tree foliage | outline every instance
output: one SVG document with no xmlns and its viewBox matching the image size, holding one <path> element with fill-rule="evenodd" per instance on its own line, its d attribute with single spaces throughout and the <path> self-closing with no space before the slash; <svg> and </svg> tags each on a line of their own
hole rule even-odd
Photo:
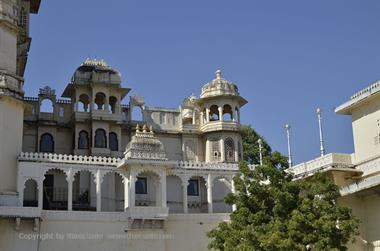
<svg viewBox="0 0 380 251">
<path fill-rule="evenodd" d="M 336 203 L 339 193 L 339 189 L 327 175 L 317 174 L 306 180 L 294 180 L 292 175 L 285 170 L 287 163 L 287 158 L 276 152 L 271 153 L 269 145 L 264 156 L 264 162 L 262 166 L 256 166 L 252 171 L 245 162 L 240 162 L 239 167 L 239 172 L 234 178 L 236 194 L 229 194 L 225 199 L 226 203 L 236 205 L 237 210 L 232 213 L 230 221 L 221 223 L 213 230 L 209 231 L 208 236 L 212 239 L 209 248 L 222 251 L 237 250 L 245 251 L 252 250 L 274 251 L 289 250 L 346 250 L 345 245 L 357 235 L 359 222 L 352 214 L 351 210 Z M 249 139 L 244 143 L 257 142 L 254 138 L 256 134 L 248 131 Z M 245 156 L 251 159 L 257 158 L 257 153 L 251 153 Z"/>
</svg>

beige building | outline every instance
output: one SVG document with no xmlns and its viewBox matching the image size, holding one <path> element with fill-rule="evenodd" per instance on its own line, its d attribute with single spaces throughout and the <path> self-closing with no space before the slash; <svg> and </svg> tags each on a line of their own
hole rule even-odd
<svg viewBox="0 0 380 251">
<path fill-rule="evenodd" d="M 352 119 L 352 126 L 355 152 L 351 154 L 331 153 L 304 163 L 299 164 L 291 168 L 297 178 L 305 178 L 317 172 L 328 172 L 340 188 L 341 196 L 338 202 L 353 209 L 353 213 L 361 220 L 360 229 L 360 235 L 355 243 L 350 246 L 350 250 L 380 250 L 380 201 L 379 197 L 380 187 L 380 81 L 378 81 L 360 91 L 352 96 L 350 100 L 336 108 L 335 113 L 345 115 L 351 115 Z"/>
<path fill-rule="evenodd" d="M 209 241 L 205 233 L 219 222 L 229 219 L 229 213 L 235 208 L 224 203 L 223 199 L 226 194 L 235 190 L 232 178 L 238 169 L 237 163 L 242 157 L 242 140 L 239 132 L 240 122 L 240 110 L 247 102 L 239 93 L 236 85 L 222 78 L 221 72 L 217 71 L 214 79 L 204 85 L 198 97 L 193 94 L 183 100 L 178 109 L 147 106 L 143 97 L 129 96 L 130 89 L 125 88 L 119 73 L 102 60 L 86 59 L 75 71 L 60 99 L 52 87 L 41 88 L 38 97 L 29 97 L 23 93 L 24 74 L 30 42 L 29 33 L 29 14 L 38 12 L 40 0 L 0 0 L 0 251 L 47 250 L 127 250 L 182 251 L 205 250 Z M 350 100 L 336 109 L 337 114 L 351 115 L 355 150 L 353 154 L 331 153 L 290 168 L 297 178 L 305 178 L 316 172 L 328 172 L 342 190 L 339 202 L 352 208 L 354 213 L 361 219 L 360 235 L 349 250 L 380 250 L 380 203 L 378 198 L 380 182 L 380 81 L 352 96 Z"/>
<path fill-rule="evenodd" d="M 242 141 L 240 133 L 240 110 L 247 102 L 239 93 L 236 85 L 224 79 L 219 70 L 215 73 L 215 78 L 203 86 L 199 98 L 193 94 L 183 100 L 178 109 L 147 106 L 143 97 L 128 96 L 130 89 L 124 87 L 120 73 L 102 60 L 86 59 L 74 72 L 62 95 L 58 98 L 54 89 L 47 86 L 40 89 L 38 97 L 29 97 L 23 93 L 23 77 L 30 41 L 28 36 L 29 14 L 38 12 L 40 0 L 0 0 L 0 216 L 0 250 L 137 250 L 206 250 L 209 241 L 205 233 L 221 221 L 226 220 L 233 207 L 225 204 L 223 200 L 226 194 L 234 190 L 232 178 L 238 169 L 237 163 L 242 157 Z"/>
</svg>

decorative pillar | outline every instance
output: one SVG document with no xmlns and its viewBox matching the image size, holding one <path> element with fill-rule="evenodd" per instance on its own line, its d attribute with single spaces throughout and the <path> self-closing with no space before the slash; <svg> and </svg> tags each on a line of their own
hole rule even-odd
<svg viewBox="0 0 380 251">
<path fill-rule="evenodd" d="M 200 116 L 201 120 L 200 118 L 200 124 L 203 125 L 204 123 L 204 115 L 203 111 L 201 113 L 200 111 Z"/>
<path fill-rule="evenodd" d="M 232 121 L 235 122 L 237 121 L 236 115 L 238 114 L 236 114 L 237 112 L 236 113 L 237 109 L 235 106 L 233 109 L 231 107 L 232 111 Z"/>
<path fill-rule="evenodd" d="M 224 162 L 226 161 L 225 151 L 225 147 L 224 140 L 222 137 L 220 140 L 220 145 L 221 157 L 221 161 Z"/>
<path fill-rule="evenodd" d="M 208 108 L 206 108 L 206 123 L 210 121 L 210 109 Z"/>
<path fill-rule="evenodd" d="M 234 181 L 232 176 L 231 181 L 231 191 L 234 195 L 236 193 Z M 232 211 L 236 211 L 237 209 L 237 208 L 236 204 L 233 204 L 232 207 Z"/>
<path fill-rule="evenodd" d="M 45 176 L 42 177 L 44 178 L 40 178 L 38 182 L 38 208 L 41 209 L 43 208 L 43 181 Z"/>
<path fill-rule="evenodd" d="M 163 207 L 167 207 L 167 193 L 166 176 L 166 172 L 163 170 L 161 173 L 161 181 L 160 179 L 161 185 L 161 206 Z"/>
<path fill-rule="evenodd" d="M 239 110 L 238 108 L 237 113 L 238 118 L 237 118 L 239 125 L 240 123 L 240 108 Z"/>
<path fill-rule="evenodd" d="M 208 213 L 213 213 L 213 206 L 212 189 L 213 185 L 212 182 L 212 178 L 211 174 L 208 174 L 207 181 L 207 195 L 208 209 Z"/>
<path fill-rule="evenodd" d="M 100 212 L 101 210 L 101 175 L 100 170 L 98 170 L 96 176 L 96 196 L 97 194 L 96 208 L 97 212 Z"/>
<path fill-rule="evenodd" d="M 239 154 L 239 150 L 238 152 L 239 146 L 239 142 L 238 137 L 235 137 L 234 144 L 234 154 L 235 162 L 239 162 L 239 156 L 240 158 Z"/>
<path fill-rule="evenodd" d="M 182 180 L 182 186 L 183 202 L 183 209 L 184 213 L 188 213 L 188 197 L 187 190 L 188 184 L 188 180 L 187 178 L 183 178 L 186 180 Z"/>
<path fill-rule="evenodd" d="M 192 124 L 195 125 L 196 123 L 196 114 L 195 109 L 193 109 L 192 118 Z"/>
<path fill-rule="evenodd" d="M 19 196 L 18 197 L 19 199 L 18 206 L 23 207 L 24 193 L 25 188 L 26 184 L 25 185 L 26 181 L 24 179 L 19 176 L 18 179 L 18 192 Z"/>
<path fill-rule="evenodd" d="M 68 183 L 68 211 L 72 211 L 72 207 L 73 193 L 73 183 L 72 170 L 70 169 L 67 175 L 67 178 L 66 179 Z"/>
<path fill-rule="evenodd" d="M 219 117 L 219 121 L 223 121 L 223 107 L 218 107 Z"/>
<path fill-rule="evenodd" d="M 135 188 L 136 176 L 134 171 L 132 170 L 130 171 L 129 188 L 129 195 L 128 206 L 131 207 L 135 207 Z"/>
<path fill-rule="evenodd" d="M 206 139 L 205 155 L 205 160 L 206 162 L 210 162 L 210 143 L 209 139 Z"/>
<path fill-rule="evenodd" d="M 124 211 L 126 211 L 126 210 L 129 206 L 129 182 L 128 178 L 124 176 L 123 178 L 124 182 Z"/>
</svg>

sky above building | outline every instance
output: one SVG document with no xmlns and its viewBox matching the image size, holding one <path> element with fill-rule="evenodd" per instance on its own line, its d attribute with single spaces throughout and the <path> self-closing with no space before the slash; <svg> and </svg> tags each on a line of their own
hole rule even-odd
<svg viewBox="0 0 380 251">
<path fill-rule="evenodd" d="M 317 118 L 315 111 L 318 106 L 322 108 L 326 152 L 353 152 L 351 121 L 349 116 L 335 115 L 334 108 L 348 100 L 353 93 L 380 79 L 380 1 L 334 0 L 305 1 L 301 0 L 268 0 L 264 1 L 198 0 L 185 1 L 171 0 L 111 0 L 107 1 L 93 0 L 80 0 L 50 1 L 42 0 L 39 14 L 32 17 L 31 28 L 32 43 L 26 73 L 25 91 L 27 96 L 36 96 L 39 88 L 48 84 L 56 89 L 59 96 L 77 67 L 87 58 L 101 58 L 121 72 L 124 86 L 132 89 L 131 94 L 144 96 L 147 106 L 173 107 L 177 108 L 184 98 L 194 93 L 199 96 L 202 85 L 214 78 L 214 72 L 218 69 L 222 70 L 223 77 L 237 84 L 241 93 L 249 102 L 241 110 L 242 122 L 251 125 L 271 144 L 272 148 L 286 154 L 287 150 L 284 124 L 289 123 L 292 128 L 293 161 L 297 163 L 317 157 L 319 153 L 319 139 Z M 128 103 L 129 97 L 123 102 Z"/>
</svg>

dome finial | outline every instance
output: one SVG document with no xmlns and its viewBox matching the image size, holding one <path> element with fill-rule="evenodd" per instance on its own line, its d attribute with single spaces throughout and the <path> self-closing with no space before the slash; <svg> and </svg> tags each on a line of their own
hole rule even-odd
<svg viewBox="0 0 380 251">
<path fill-rule="evenodd" d="M 220 69 L 219 69 L 215 72 L 216 78 L 217 79 L 219 79 L 217 80 L 221 79 L 221 77 L 222 73 Z"/>
</svg>

